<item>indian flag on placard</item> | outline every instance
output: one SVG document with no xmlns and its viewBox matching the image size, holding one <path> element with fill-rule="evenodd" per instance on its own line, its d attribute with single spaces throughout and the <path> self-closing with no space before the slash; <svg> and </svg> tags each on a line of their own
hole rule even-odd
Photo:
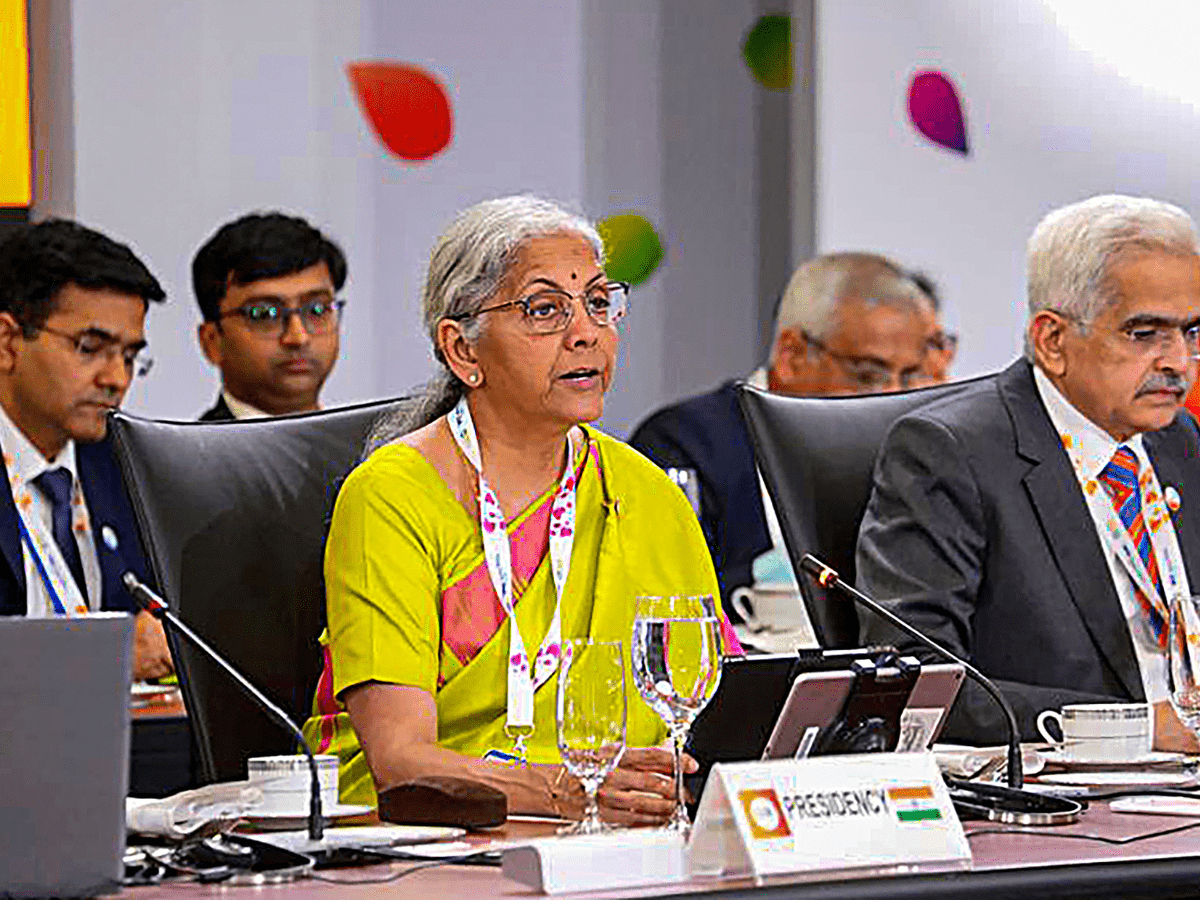
<svg viewBox="0 0 1200 900">
<path fill-rule="evenodd" d="M 936 803 L 934 792 L 932 786 L 925 784 L 921 785 L 887 788 L 886 792 L 900 822 L 913 822 L 942 819 L 942 814 Z"/>
</svg>

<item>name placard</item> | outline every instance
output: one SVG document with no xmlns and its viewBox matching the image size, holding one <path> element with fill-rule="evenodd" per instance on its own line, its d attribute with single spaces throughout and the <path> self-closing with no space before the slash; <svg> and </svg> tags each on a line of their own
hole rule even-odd
<svg viewBox="0 0 1200 900">
<path fill-rule="evenodd" d="M 859 870 L 864 874 L 900 869 L 907 871 L 964 868 L 970 864 L 970 849 L 932 753 L 850 755 L 714 765 L 709 775 L 688 848 L 688 863 L 691 876 L 769 876 L 808 872 Z"/>
</svg>

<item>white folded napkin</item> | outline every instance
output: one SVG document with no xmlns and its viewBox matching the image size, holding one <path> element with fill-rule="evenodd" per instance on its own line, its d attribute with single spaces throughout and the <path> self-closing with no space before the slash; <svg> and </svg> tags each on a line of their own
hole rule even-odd
<svg viewBox="0 0 1200 900">
<path fill-rule="evenodd" d="M 249 813 L 262 802 L 262 792 L 243 781 L 211 785 L 183 792 L 162 799 L 126 798 L 126 825 L 129 832 L 179 839 L 205 824 L 214 820 L 239 818 Z"/>
<path fill-rule="evenodd" d="M 938 743 L 932 748 L 940 768 L 943 772 L 956 777 L 966 777 L 974 773 L 993 760 L 1003 761 L 1007 759 L 1007 746 L 979 747 Z M 1031 775 L 1041 771 L 1045 765 L 1045 760 L 1036 745 L 1022 744 L 1023 774 Z"/>
</svg>

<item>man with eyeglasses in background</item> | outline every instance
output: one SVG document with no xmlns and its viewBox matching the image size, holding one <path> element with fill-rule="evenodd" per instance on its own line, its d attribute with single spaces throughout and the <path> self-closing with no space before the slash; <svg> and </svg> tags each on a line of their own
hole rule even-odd
<svg viewBox="0 0 1200 900">
<path fill-rule="evenodd" d="M 243 419 L 319 410 L 319 394 L 338 357 L 340 314 L 345 302 L 336 298 L 347 277 L 347 264 L 339 246 L 302 218 L 271 212 L 249 214 L 221 227 L 198 251 L 192 265 L 193 287 L 203 319 L 197 333 L 205 357 L 221 371 L 222 387 L 216 404 L 199 418 L 205 421 Z"/>
<path fill-rule="evenodd" d="M 126 569 L 147 578 L 145 559 L 130 505 L 107 434 L 107 415 L 120 404 L 133 378 L 149 370 L 143 322 L 150 302 L 161 302 L 166 296 L 158 281 L 128 247 L 72 221 L 50 220 L 14 231 L 0 246 L 0 439 L 7 486 L 0 489 L 0 615 L 69 616 L 102 609 L 132 612 L 136 608 L 120 581 Z M 147 613 L 137 613 L 133 677 L 141 679 L 166 676 L 174 670 L 160 624 Z"/>
<path fill-rule="evenodd" d="M 823 396 L 895 391 L 933 382 L 928 367 L 931 343 L 941 331 L 934 302 L 909 273 L 885 257 L 867 253 L 835 253 L 814 258 L 795 271 L 780 300 L 768 365 L 753 372 L 747 381 L 763 389 L 797 396 Z M 634 431 L 630 443 L 662 467 L 694 470 L 699 479 L 701 523 L 714 560 L 728 614 L 737 623 L 741 614 L 728 603 L 732 591 L 755 582 L 794 582 L 775 512 L 755 465 L 750 439 L 739 408 L 733 380 L 712 392 L 691 398 L 654 413 Z"/>
</svg>

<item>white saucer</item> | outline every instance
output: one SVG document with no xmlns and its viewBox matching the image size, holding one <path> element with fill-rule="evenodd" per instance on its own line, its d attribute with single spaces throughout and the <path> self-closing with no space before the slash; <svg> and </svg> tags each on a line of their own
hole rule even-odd
<svg viewBox="0 0 1200 900">
<path fill-rule="evenodd" d="M 274 812 L 251 810 L 242 817 L 260 829 L 287 830 L 306 828 L 308 819 L 307 809 L 302 812 L 293 810 Z M 324 817 L 327 821 L 369 814 L 375 808 L 369 805 L 340 804 L 330 807 L 324 807 L 322 811 Z"/>
<path fill-rule="evenodd" d="M 1107 758 L 1081 758 L 1064 754 L 1059 750 L 1041 751 L 1048 764 L 1076 770 L 1093 769 L 1130 769 L 1156 767 L 1180 766 L 1188 762 L 1189 756 L 1180 753 L 1153 751 L 1132 759 L 1118 760 Z"/>
<path fill-rule="evenodd" d="M 1091 772 L 1062 773 L 1038 776 L 1039 783 L 1066 786 L 1097 788 L 1109 790 L 1152 788 L 1187 788 L 1196 786 L 1197 782 L 1195 775 L 1187 773 L 1151 771 L 1095 771 Z"/>
<path fill-rule="evenodd" d="M 152 684 L 145 682 L 133 682 L 131 685 L 131 696 L 135 698 L 143 698 L 147 697 L 174 693 L 179 691 L 178 685 L 164 685 Z"/>
</svg>

